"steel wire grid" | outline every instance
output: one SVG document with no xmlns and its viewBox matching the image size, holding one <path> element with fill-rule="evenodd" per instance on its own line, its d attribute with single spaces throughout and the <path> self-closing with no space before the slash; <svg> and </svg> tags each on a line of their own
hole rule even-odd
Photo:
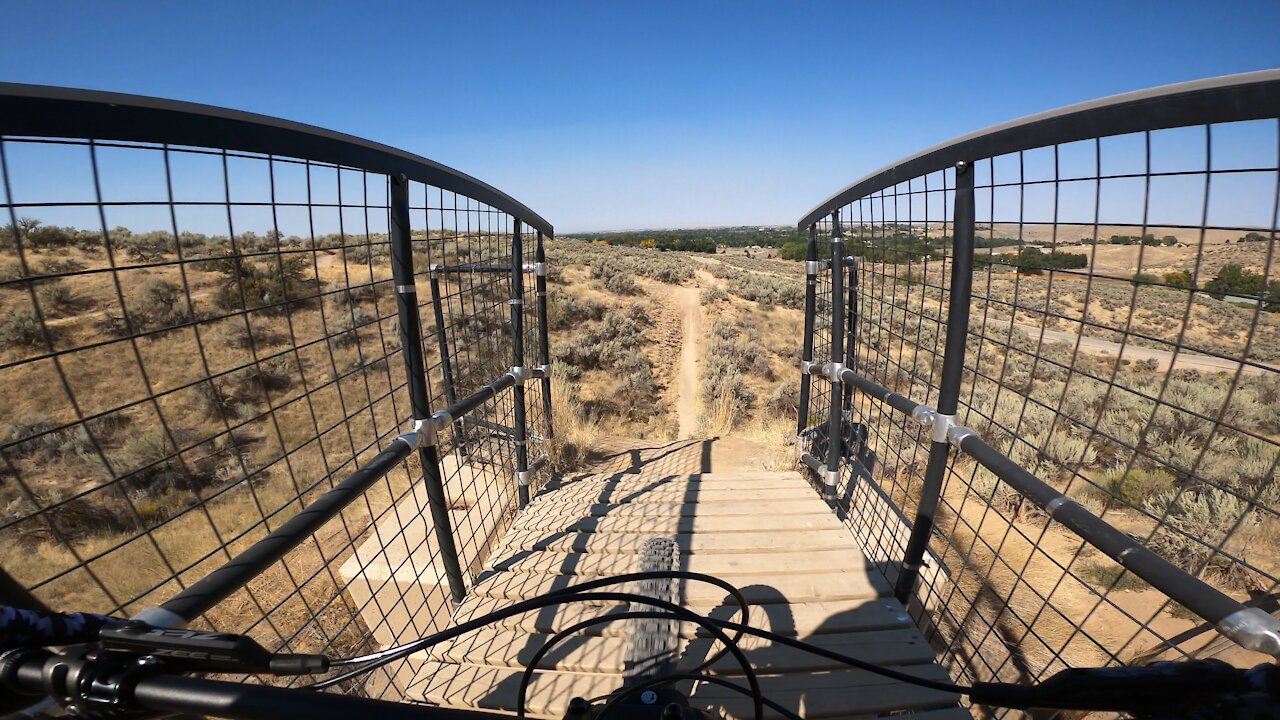
<svg viewBox="0 0 1280 720">
<path fill-rule="evenodd" d="M 1158 130 L 1043 147 L 975 162 L 977 252 L 958 423 L 970 427 L 1007 456 L 1185 570 L 1252 605 L 1276 612 L 1280 494 L 1280 289 L 1275 260 L 1280 181 L 1280 123 L 1272 119 Z M 1063 668 L 1217 654 L 1250 660 L 1194 616 L 1067 531 L 995 476 L 953 449 L 913 613 L 953 674 L 964 679 L 1034 681 Z M 871 194 L 841 208 L 850 254 L 860 256 L 855 372 L 918 402 L 936 407 L 950 288 L 954 170 L 920 176 Z M 865 455 L 850 462 L 840 492 L 850 526 L 866 546 L 866 554 L 894 579 L 917 506 L 929 432 L 885 404 L 855 392 L 852 411 L 870 432 Z"/>
<path fill-rule="evenodd" d="M 0 136 L 0 384 L 7 398 L 0 438 L 0 564 L 35 599 L 57 609 L 128 615 L 169 598 L 275 528 L 408 430 L 410 412 L 389 256 L 387 175 L 302 159 L 214 149 L 113 141 Z M 204 627 L 248 634 L 273 650 L 351 655 L 448 624 L 447 587 L 424 592 L 399 584 L 399 575 L 438 571 L 441 558 L 426 510 L 422 468 L 414 456 L 381 480 L 319 531 L 197 622 Z M 510 435 L 471 427 L 464 459 L 442 431 L 443 474 L 463 566 L 475 572 L 514 506 L 514 467 Z M 410 190 L 416 272 L 424 275 L 431 262 L 509 263 L 513 217 L 460 194 L 413 181 Z M 449 291 L 445 352 L 454 362 L 461 391 L 498 378 L 510 367 L 509 273 L 456 275 Z M 422 336 L 434 409 L 446 408 L 434 323 L 424 306 Z M 506 391 L 474 414 L 476 418 L 511 427 L 511 393 Z M 391 665 L 361 691 L 395 698 L 399 666 Z M 537 383 L 529 383 L 530 429 L 537 440 L 543 425 Z M 527 283 L 526 342 L 538 329 Z M 418 304 L 431 305 L 423 281 Z M 535 233 L 526 229 L 531 258 Z"/>
</svg>

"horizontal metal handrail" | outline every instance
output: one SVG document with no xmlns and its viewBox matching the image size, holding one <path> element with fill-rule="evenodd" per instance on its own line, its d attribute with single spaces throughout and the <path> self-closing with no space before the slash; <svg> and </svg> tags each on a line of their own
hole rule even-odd
<svg viewBox="0 0 1280 720">
<path fill-rule="evenodd" d="M 1280 113 L 1280 69 L 1244 73 L 1168 85 L 1101 98 L 1027 116 L 970 133 L 932 147 L 881 168 L 860 179 L 818 204 L 796 223 L 802 232 L 835 210 L 890 186 L 955 166 L 958 162 L 982 159 L 1053 145 L 1104 137 L 1185 126 L 1272 118 Z"/>
<path fill-rule="evenodd" d="M 143 611 L 136 617 L 158 626 L 175 627 L 184 626 L 241 588 L 295 548 L 408 457 L 423 444 L 434 444 L 437 431 L 468 415 L 503 391 L 516 385 L 522 373 L 513 369 L 446 409 L 436 412 L 427 420 L 415 421 L 413 429 L 394 438 L 390 445 L 265 537 L 161 604 Z M 541 378 L 538 368 L 531 375 Z"/>
<path fill-rule="evenodd" d="M 933 440 L 943 439 L 972 458 L 1067 529 L 1167 596 L 1213 624 L 1219 632 L 1243 647 L 1280 657 L 1280 620 L 1257 608 L 1248 607 L 1161 557 L 1136 540 L 1087 510 L 1074 500 L 1054 488 L 984 441 L 976 431 L 955 424 L 954 416 L 942 415 L 930 407 L 899 394 L 848 368 L 839 371 L 840 380 L 872 398 L 883 402 L 932 430 Z"/>
<path fill-rule="evenodd" d="M 343 133 L 278 118 L 214 106 L 145 96 L 70 88 L 0 82 L 0 135 L 58 138 L 84 138 L 216 148 L 309 160 L 405 178 L 466 196 L 508 214 L 552 237 L 554 227 L 534 211 L 493 186 L 452 168 L 390 146 Z"/>
</svg>

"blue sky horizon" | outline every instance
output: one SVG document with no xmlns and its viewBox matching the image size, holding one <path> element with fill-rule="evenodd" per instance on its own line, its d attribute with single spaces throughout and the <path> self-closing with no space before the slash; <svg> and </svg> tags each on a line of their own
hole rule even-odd
<svg viewBox="0 0 1280 720">
<path fill-rule="evenodd" d="M 352 3 L 91 4 L 13 3 L 4 12 L 14 29 L 0 46 L 0 80 L 154 95 L 237 108 L 326 127 L 403 148 L 485 180 L 533 208 L 563 232 L 791 224 L 813 205 L 865 173 L 938 142 L 996 123 L 1071 103 L 1167 83 L 1280 66 L 1280 2 L 1217 3 L 935 4 L 902 8 L 843 3 L 573 3 L 401 4 L 373 9 Z"/>
</svg>

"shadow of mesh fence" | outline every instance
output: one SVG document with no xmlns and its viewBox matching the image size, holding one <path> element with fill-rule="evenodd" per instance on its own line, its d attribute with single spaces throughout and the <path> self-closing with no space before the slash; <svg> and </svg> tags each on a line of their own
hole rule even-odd
<svg viewBox="0 0 1280 720">
<path fill-rule="evenodd" d="M 1225 618 L 1205 617 L 1203 598 L 1218 592 L 1275 620 L 1280 564 L 1280 263 L 1276 233 L 1280 186 L 1280 78 L 1273 72 L 1166 88 L 1064 109 L 984 131 L 906 159 L 836 195 L 800 224 L 817 239 L 816 295 L 830 292 L 832 273 L 848 273 L 844 297 L 857 320 L 834 331 L 830 300 L 817 306 L 810 377 L 815 393 L 800 423 L 802 452 L 820 479 L 827 472 L 828 437 L 847 435 L 832 495 L 870 560 L 886 573 L 956 679 L 1029 682 L 1062 669 L 1211 655 L 1246 663 L 1264 660 L 1219 635 Z M 838 383 L 828 381 L 831 342 L 842 343 L 840 332 L 852 333 Z M 1140 547 L 1151 550 L 1185 577 L 1162 571 L 1144 581 Z M 840 424 L 828 423 L 828 402 L 845 390 Z M 1112 544 L 1098 542 L 1100 525 L 1110 526 Z M 995 454 L 975 452 L 974 439 L 986 442 Z M 1105 522 L 1082 521 L 1081 510 Z"/>
<path fill-rule="evenodd" d="M 441 485 L 465 583 L 471 580 L 518 505 L 519 448 L 528 436 L 525 479 L 534 484 L 551 418 L 544 409 L 545 382 L 507 382 L 435 435 L 438 469 L 424 474 L 423 455 L 408 452 L 415 423 L 503 379 L 513 366 L 513 307 L 522 320 L 526 366 L 544 364 L 533 258 L 546 222 L 483 183 L 414 156 L 313 128 L 207 108 L 118 96 L 109 97 L 5 86 L 0 141 L 0 378 L 6 409 L 0 431 L 0 564 L 16 589 L 4 602 L 127 616 L 166 602 L 308 508 L 384 450 L 396 455 L 333 519 L 296 537 L 298 544 L 190 620 L 202 627 L 247 634 L 272 650 L 353 655 L 448 626 L 450 586 L 427 491 L 433 476 Z M 393 276 L 392 188 L 398 172 L 406 172 L 410 284 Z M 427 407 L 415 407 L 406 370 L 406 342 L 421 350 Z M 436 573 L 438 594 L 407 595 L 397 584 L 399 576 Z M 397 295 L 421 310 L 419 327 L 402 328 Z M 78 103 L 79 120 L 54 120 L 59 102 Z M 265 154 L 257 147 L 280 139 L 293 154 Z M 519 412 L 513 385 L 522 386 L 527 413 Z M 132 113 L 132 131 L 111 113 Z M 519 237 L 527 262 L 512 248 Z"/>
</svg>

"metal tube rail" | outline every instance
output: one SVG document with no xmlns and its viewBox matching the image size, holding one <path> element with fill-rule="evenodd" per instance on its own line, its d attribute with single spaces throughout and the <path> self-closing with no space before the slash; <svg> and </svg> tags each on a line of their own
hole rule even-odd
<svg viewBox="0 0 1280 720">
<path fill-rule="evenodd" d="M 264 538 L 159 606 L 146 609 L 136 617 L 154 625 L 168 627 L 183 626 L 246 584 L 303 541 L 409 456 L 414 449 L 434 449 L 436 433 L 443 427 L 471 412 L 517 382 L 515 374 L 507 373 L 445 410 L 435 412 L 428 419 L 415 421 L 414 429 L 396 437 L 390 446 Z M 438 459 L 435 466 L 438 474 Z"/>
<path fill-rule="evenodd" d="M 831 250 L 831 319 L 829 356 L 831 371 L 828 376 L 831 386 L 828 419 L 826 468 L 823 480 L 823 493 L 826 500 L 831 501 L 835 499 L 841 451 L 843 411 L 842 402 L 842 392 L 839 380 L 839 368 L 843 368 L 844 350 L 842 337 L 844 329 L 843 311 L 844 307 L 844 288 L 841 264 L 844 256 L 843 239 L 841 234 L 839 212 L 832 213 Z"/>
<path fill-rule="evenodd" d="M 429 277 L 429 284 L 431 292 L 436 339 L 440 355 L 440 363 L 443 387 L 446 402 L 451 406 L 455 405 L 457 401 L 455 383 L 452 366 L 452 360 L 448 347 L 443 309 L 444 301 L 440 287 L 439 279 L 436 273 L 432 272 Z M 454 423 L 453 432 L 455 446 L 464 456 L 467 452 L 464 442 L 465 436 L 460 425 Z"/>
<path fill-rule="evenodd" d="M 1164 594 L 1212 624 L 1227 638 L 1248 649 L 1280 657 L 1280 620 L 1258 608 L 1248 607 L 1169 562 L 1127 534 L 1115 528 L 1022 467 L 986 442 L 974 430 L 954 424 L 954 414 L 944 414 L 896 393 L 849 369 L 841 371 L 842 380 L 872 398 L 883 402 L 931 429 L 934 437 L 945 437 L 944 443 L 955 446 L 1047 513 L 1052 519 Z"/>
<path fill-rule="evenodd" d="M 411 454 L 423 438 L 418 430 L 397 437 L 388 447 L 323 495 L 253 545 L 160 605 L 145 610 L 136 617 L 153 625 L 168 627 L 182 627 L 241 588 L 309 537 L 326 522 L 334 517 Z"/>
<path fill-rule="evenodd" d="M 971 299 L 975 211 L 973 165 L 969 162 L 959 162 L 955 168 L 956 188 L 954 202 L 953 250 L 945 343 L 939 390 L 938 413 L 953 417 L 957 410 L 966 350 Z M 933 529 L 949 454 L 949 446 L 944 435 L 940 437 L 935 433 L 932 438 L 915 518 L 904 554 L 901 571 L 895 584 L 895 596 L 905 605 L 912 594 Z"/>
<path fill-rule="evenodd" d="M 535 259 L 535 282 L 538 328 L 538 364 L 547 370 L 541 380 L 541 395 L 542 409 L 545 425 L 545 438 L 553 438 L 552 406 L 549 343 L 548 310 L 547 303 L 548 297 L 546 273 L 546 261 L 543 232 L 539 230 L 536 236 Z"/>
<path fill-rule="evenodd" d="M 407 381 L 414 421 L 427 421 L 431 414 L 421 334 L 421 324 L 414 281 L 412 243 L 409 212 L 409 181 L 403 174 L 390 177 L 390 242 L 392 273 L 396 291 L 398 315 Z M 466 591 L 441 471 L 439 453 L 435 441 L 421 445 L 418 449 L 434 532 L 441 551 L 441 559 L 452 598 L 457 603 L 461 603 Z"/>
<path fill-rule="evenodd" d="M 818 204 L 796 223 L 800 231 L 854 201 L 898 183 L 951 167 L 959 162 L 992 157 L 1055 144 L 1184 126 L 1273 118 L 1280 114 L 1280 70 L 1271 69 L 1167 85 L 1088 101 L 1032 115 L 976 131 L 922 151 L 869 174 Z"/>
<path fill-rule="evenodd" d="M 532 210 L 501 191 L 473 177 L 420 156 L 354 136 L 283 119 L 207 105 L 129 94 L 14 83 L 0 83 L 0 135 L 110 140 L 218 148 L 296 158 L 355 168 L 392 177 L 400 176 L 463 195 L 515 217 L 553 237 L 554 227 Z"/>
<path fill-rule="evenodd" d="M 813 359 L 813 337 L 815 322 L 816 300 L 817 252 L 816 226 L 811 225 L 808 230 L 808 238 L 806 246 L 806 277 L 804 321 L 801 361 L 801 373 L 797 414 L 797 448 L 802 452 L 802 438 L 808 426 L 808 419 L 811 389 L 811 378 L 808 369 Z"/>
<path fill-rule="evenodd" d="M 522 228 L 518 219 L 514 226 L 511 241 L 511 259 L 510 308 L 512 343 L 512 373 L 519 373 L 523 371 L 525 359 L 524 352 L 523 309 L 523 276 L 524 272 Z M 529 502 L 529 481 L 526 415 L 524 383 L 520 381 L 513 388 L 514 439 L 516 466 L 515 475 L 518 497 L 518 508 L 524 508 Z"/>
</svg>

